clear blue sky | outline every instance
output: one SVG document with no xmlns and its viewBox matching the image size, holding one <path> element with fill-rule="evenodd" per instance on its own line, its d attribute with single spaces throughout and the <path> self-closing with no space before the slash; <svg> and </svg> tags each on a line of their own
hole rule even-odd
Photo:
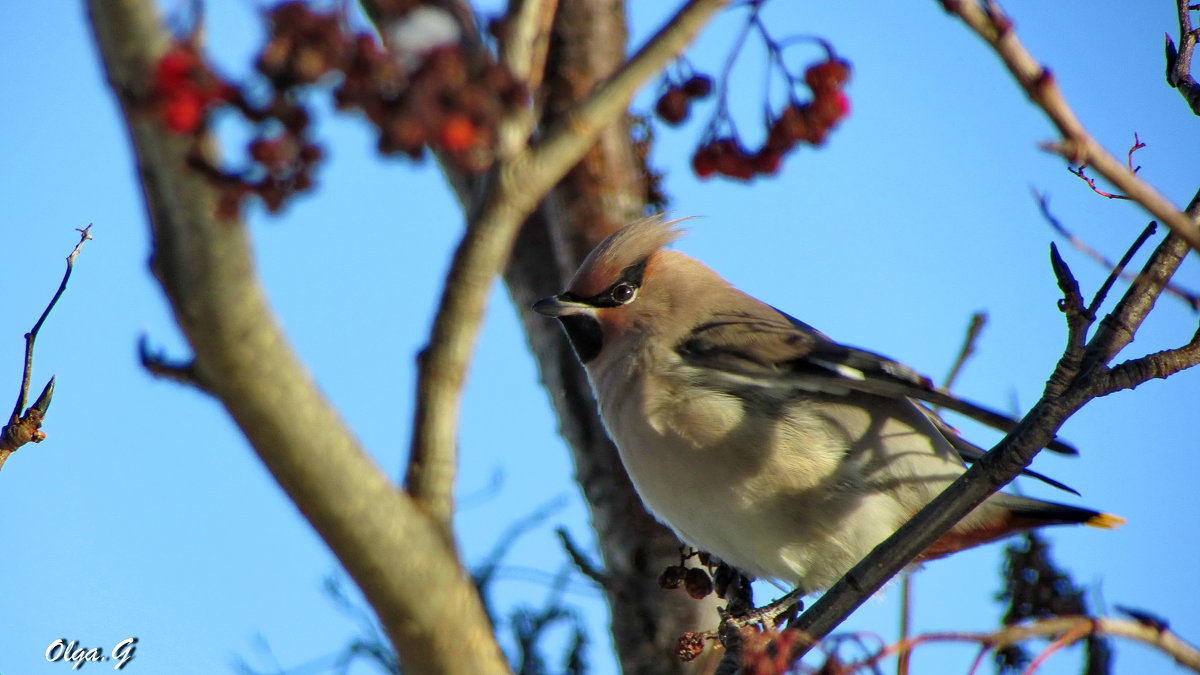
<svg viewBox="0 0 1200 675">
<path fill-rule="evenodd" d="M 128 636 L 140 638 L 130 673 L 219 673 L 243 659 L 262 670 L 308 664 L 338 650 L 358 628 L 322 591 L 322 578 L 340 574 L 333 558 L 270 478 L 217 403 L 194 391 L 149 377 L 135 361 L 139 335 L 179 357 L 188 354 L 148 269 L 148 228 L 123 125 L 103 79 L 80 2 L 10 3 L 0 12 L 0 71 L 7 105 L 0 106 L 0 245 L 6 253 L 0 279 L 9 296 L 0 323 L 0 405 L 11 406 L 20 373 L 22 338 L 57 285 L 78 226 L 96 224 L 66 295 L 42 331 L 35 366 L 36 387 L 53 373 L 59 378 L 45 443 L 20 450 L 0 473 L 0 674 L 67 672 L 68 666 L 44 660 L 45 649 L 59 637 L 106 650 Z M 930 1 L 913 3 L 776 3 L 767 16 L 779 33 L 826 36 L 854 64 L 853 113 L 824 149 L 791 156 L 779 177 L 750 185 L 694 179 L 687 168 L 698 125 L 659 133 L 653 163 L 664 171 L 674 216 L 697 215 L 679 248 L 707 262 L 735 283 L 841 340 L 891 355 L 937 378 L 947 371 L 972 311 L 987 310 L 990 324 L 957 387 L 960 393 L 1006 410 L 1032 405 L 1065 340 L 1046 248 L 1056 239 L 1086 289 L 1094 289 L 1106 272 L 1056 238 L 1039 214 L 1029 188 L 1046 191 L 1059 218 L 1096 247 L 1117 258 L 1148 219 L 1135 206 L 1098 198 L 1037 144 L 1054 136 L 983 45 Z M 415 351 L 423 345 L 443 273 L 463 222 L 435 167 L 373 157 L 373 136 L 358 119 L 322 113 L 319 132 L 333 160 L 319 171 L 320 189 L 275 219 L 254 211 L 251 225 L 272 302 L 317 379 L 382 465 L 399 474 L 408 442 Z M 1093 606 L 1130 605 L 1160 614 L 1192 642 L 1200 640 L 1200 596 L 1197 590 L 1200 444 L 1193 425 L 1200 371 L 1094 402 L 1068 422 L 1063 434 L 1084 451 L 1078 460 L 1042 457 L 1036 466 L 1082 491 L 1081 503 L 1124 515 L 1130 524 L 1115 533 L 1080 528 L 1054 530 L 1055 555 L 1088 589 Z M 498 291 L 470 378 L 463 419 L 459 536 L 467 560 L 482 561 L 507 523 L 555 499 L 563 506 L 514 547 L 493 597 L 500 608 L 542 604 L 549 577 L 567 563 L 552 531 L 560 523 L 591 547 L 586 515 L 562 443 L 515 318 L 517 309 Z M 1199 187 L 1200 123 L 1163 81 L 1162 34 L 1175 31 L 1172 1 L 1022 4 L 1008 8 L 1029 48 L 1051 67 L 1086 125 L 1106 147 L 1123 154 L 1136 131 L 1148 146 L 1135 156 L 1143 175 L 1179 206 Z M 917 579 L 917 628 L 987 630 L 998 623 L 999 545 L 928 565 Z M 245 75 L 260 28 L 250 1 L 210 1 L 208 38 L 225 72 Z M 1124 357 L 1182 344 L 1195 332 L 1196 316 L 1178 301 L 1165 299 Z M 577 577 L 568 595 L 590 618 L 594 673 L 614 672 L 599 594 Z M 846 628 L 895 636 L 895 589 L 864 606 Z M 698 67 L 715 71 L 741 15 L 721 17 L 694 52 Z M 966 672 L 973 649 L 930 647 L 916 653 L 923 672 Z M 754 127 L 761 77 L 749 65 L 735 70 L 742 127 Z M 1171 671 L 1171 662 L 1127 642 L 1117 645 L 1118 672 Z M 638 3 L 633 30 L 638 42 L 661 23 L 657 3 Z M 1056 656 L 1047 672 L 1072 672 L 1078 650 Z M 1194 255 L 1177 280 L 1200 289 Z M 962 427 L 986 446 L 998 436 L 964 423 Z M 1074 500 L 1029 483 L 1030 494 Z"/>
</svg>

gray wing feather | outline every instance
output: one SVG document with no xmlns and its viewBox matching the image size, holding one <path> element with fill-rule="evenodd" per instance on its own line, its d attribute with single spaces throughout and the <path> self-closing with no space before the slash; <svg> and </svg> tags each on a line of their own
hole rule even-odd
<svg viewBox="0 0 1200 675">
<path fill-rule="evenodd" d="M 806 324 L 772 307 L 763 306 L 762 312 L 715 313 L 711 320 L 693 329 L 677 347 L 677 351 L 687 364 L 735 375 L 742 384 L 753 382 L 762 387 L 780 387 L 840 395 L 853 391 L 893 398 L 908 397 L 952 410 L 994 428 L 1008 432 L 1018 423 L 1009 416 L 953 395 L 935 386 L 930 379 L 900 363 L 869 351 L 840 344 Z M 1055 438 L 1046 448 L 1064 454 L 1078 454 L 1077 449 Z"/>
</svg>

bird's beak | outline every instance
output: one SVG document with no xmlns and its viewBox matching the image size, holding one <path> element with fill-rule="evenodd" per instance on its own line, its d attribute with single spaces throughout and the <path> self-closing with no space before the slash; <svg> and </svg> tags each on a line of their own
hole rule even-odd
<svg viewBox="0 0 1200 675">
<path fill-rule="evenodd" d="M 590 305 L 563 297 L 563 295 L 544 298 L 536 302 L 532 307 L 533 310 L 543 315 L 551 317 L 560 317 L 575 314 L 588 313 L 593 309 Z"/>
</svg>

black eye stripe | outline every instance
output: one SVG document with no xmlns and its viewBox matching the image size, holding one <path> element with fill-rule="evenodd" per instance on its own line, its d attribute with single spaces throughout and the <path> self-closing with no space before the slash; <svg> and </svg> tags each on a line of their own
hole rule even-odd
<svg viewBox="0 0 1200 675">
<path fill-rule="evenodd" d="M 563 299 L 587 304 L 594 307 L 603 308 L 617 307 L 629 303 L 636 295 L 636 290 L 640 288 L 647 260 L 644 259 L 626 268 L 617 281 L 600 293 L 588 298 L 580 298 L 575 294 L 568 292 L 561 295 Z M 618 298 L 616 294 L 620 293 L 623 297 L 628 292 L 628 297 Z"/>
</svg>

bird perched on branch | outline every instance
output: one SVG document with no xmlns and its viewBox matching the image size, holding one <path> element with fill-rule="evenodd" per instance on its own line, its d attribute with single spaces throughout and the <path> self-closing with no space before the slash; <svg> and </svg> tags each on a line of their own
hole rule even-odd
<svg viewBox="0 0 1200 675">
<path fill-rule="evenodd" d="M 806 594 L 827 588 L 953 481 L 984 451 L 962 438 L 919 400 L 952 409 L 1004 429 L 1012 420 L 944 392 L 908 367 L 874 353 L 837 343 L 811 327 L 738 290 L 705 265 L 667 246 L 683 233 L 660 216 L 631 223 L 606 239 L 590 253 L 563 293 L 535 303 L 536 312 L 559 319 L 590 378 L 603 420 L 635 487 L 648 509 L 687 542 L 754 576 L 792 585 Z M 1118 517 L 1083 508 L 1002 493 L 993 495 L 923 553 L 921 560 L 933 559 L 1019 531 L 1052 524 L 1081 524 L 1110 528 L 1124 521 Z M 1051 449 L 1074 452 L 1056 440 Z"/>
</svg>

